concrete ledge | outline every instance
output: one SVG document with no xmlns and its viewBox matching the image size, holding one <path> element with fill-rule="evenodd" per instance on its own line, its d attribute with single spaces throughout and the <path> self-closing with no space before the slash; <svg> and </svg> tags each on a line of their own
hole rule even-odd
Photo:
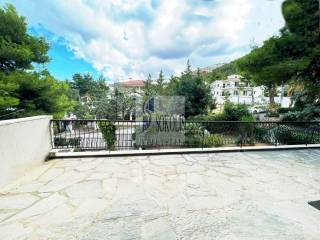
<svg viewBox="0 0 320 240">
<path fill-rule="evenodd" d="M 38 116 L 32 117 L 15 119 L 0 121 L 0 188 L 6 185 L 25 174 L 29 170 L 44 163 L 45 160 L 48 156 L 51 149 L 50 124 L 51 116 Z"/>
<path fill-rule="evenodd" d="M 115 151 L 97 151 L 75 152 L 64 152 L 56 150 L 51 150 L 49 157 L 51 159 L 59 158 L 96 157 L 111 157 L 132 156 L 159 155 L 187 154 L 195 153 L 199 154 L 204 153 L 212 153 L 235 152 L 258 151 L 271 151 L 288 150 L 311 149 L 320 149 L 320 144 L 313 144 L 309 145 L 292 145 L 270 146 L 248 146 L 240 148 L 241 147 L 230 147 L 208 148 L 195 148 L 173 149 L 146 150 Z"/>
<path fill-rule="evenodd" d="M 9 125 L 20 123 L 34 121 L 43 119 L 47 119 L 51 120 L 52 118 L 52 116 L 48 115 L 40 115 L 42 116 L 37 116 L 31 117 L 21 118 L 5 120 L 1 120 L 0 122 L 0 126 Z"/>
</svg>

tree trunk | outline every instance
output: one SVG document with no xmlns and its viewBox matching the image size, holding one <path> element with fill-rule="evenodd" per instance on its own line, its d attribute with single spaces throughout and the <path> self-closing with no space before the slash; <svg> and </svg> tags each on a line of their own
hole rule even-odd
<svg viewBox="0 0 320 240">
<path fill-rule="evenodd" d="M 270 104 L 274 104 L 275 102 L 274 98 L 275 94 L 274 86 L 273 86 L 269 88 L 269 102 Z"/>
</svg>

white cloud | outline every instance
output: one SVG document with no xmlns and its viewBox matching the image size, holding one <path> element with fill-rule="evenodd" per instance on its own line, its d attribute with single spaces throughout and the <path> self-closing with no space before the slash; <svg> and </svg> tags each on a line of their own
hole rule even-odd
<svg viewBox="0 0 320 240">
<path fill-rule="evenodd" d="M 215 63 L 228 61 L 245 53 L 252 40 L 259 43 L 276 32 L 283 24 L 280 8 L 282 0 L 275 0 L 271 2 L 266 0 L 218 0 L 214 1 L 194 0 L 114 0 L 110 1 L 102 0 L 39 0 L 27 1 L 11 0 L 20 12 L 27 17 L 32 27 L 40 24 L 49 31 L 62 38 L 77 57 L 84 59 L 97 69 L 115 80 L 130 77 L 143 77 L 150 73 L 154 74 L 163 68 L 168 74 L 175 73 L 180 73 L 183 69 L 189 57 L 194 67 L 201 67 Z"/>
</svg>

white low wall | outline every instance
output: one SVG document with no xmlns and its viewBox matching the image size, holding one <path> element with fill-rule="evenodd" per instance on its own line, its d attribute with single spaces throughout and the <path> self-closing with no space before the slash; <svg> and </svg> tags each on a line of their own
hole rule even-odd
<svg viewBox="0 0 320 240">
<path fill-rule="evenodd" d="M 0 121 L 0 187 L 2 187 L 14 180 L 22 176 L 31 168 L 42 164 L 48 156 L 51 149 L 50 126 L 50 122 L 51 116 L 38 116 L 36 117 L 23 118 L 10 120 Z"/>
</svg>

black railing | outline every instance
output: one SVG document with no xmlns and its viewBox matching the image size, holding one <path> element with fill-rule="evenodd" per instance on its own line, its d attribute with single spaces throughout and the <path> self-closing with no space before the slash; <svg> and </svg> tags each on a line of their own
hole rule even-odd
<svg viewBox="0 0 320 240">
<path fill-rule="evenodd" d="M 119 121 L 97 120 L 51 120 L 52 146 L 53 149 L 74 149 L 75 151 L 98 150 L 123 150 L 146 149 L 183 148 L 206 148 L 226 146 L 251 146 L 256 145 L 260 146 L 281 145 L 320 144 L 320 122 L 229 122 L 225 121 L 207 122 L 185 121 Z"/>
</svg>

